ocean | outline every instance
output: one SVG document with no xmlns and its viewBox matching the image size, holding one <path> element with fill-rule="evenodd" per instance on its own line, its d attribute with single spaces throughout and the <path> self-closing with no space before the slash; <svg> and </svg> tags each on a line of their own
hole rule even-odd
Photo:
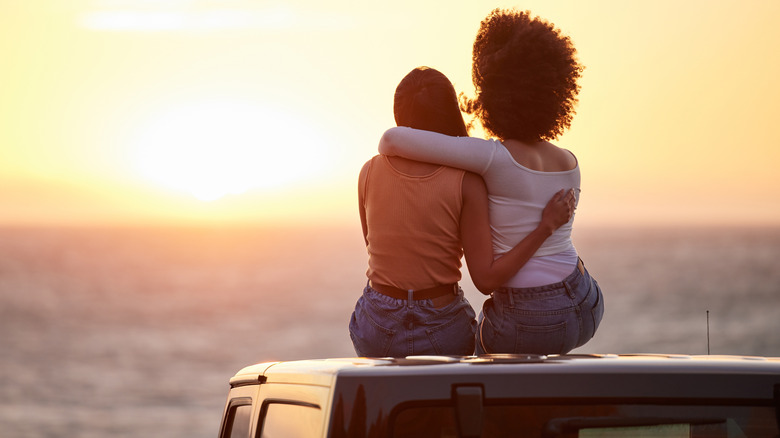
<svg viewBox="0 0 780 438">
<path fill-rule="evenodd" d="M 358 223 L 354 227 L 196 228 L 0 228 L 0 437 L 216 437 L 229 379 L 239 368 L 255 362 L 354 355 L 346 328 L 350 313 L 365 283 L 366 255 Z M 596 337 L 575 353 L 638 353 L 723 354 L 780 356 L 780 227 L 688 228 L 578 228 L 573 238 L 581 256 L 605 293 L 606 313 Z M 462 285 L 470 302 L 478 310 L 485 298 L 471 285 L 466 271 Z"/>
</svg>

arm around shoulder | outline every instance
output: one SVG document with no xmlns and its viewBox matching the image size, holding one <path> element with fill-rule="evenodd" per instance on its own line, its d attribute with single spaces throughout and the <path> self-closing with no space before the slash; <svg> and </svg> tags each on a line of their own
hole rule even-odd
<svg viewBox="0 0 780 438">
<path fill-rule="evenodd" d="M 484 173 L 492 160 L 494 149 L 492 142 L 482 139 L 470 137 L 456 137 L 434 132 L 404 127 L 393 127 L 384 132 L 380 140 L 378 149 L 381 154 L 393 156 L 399 156 L 413 160 L 432 163 L 462 169 L 480 174 Z"/>
<path fill-rule="evenodd" d="M 391 156 L 396 156 L 397 154 L 395 146 L 397 143 L 396 135 L 398 127 L 394 127 L 389 129 L 385 131 L 380 139 L 378 150 L 380 154 Z"/>
</svg>

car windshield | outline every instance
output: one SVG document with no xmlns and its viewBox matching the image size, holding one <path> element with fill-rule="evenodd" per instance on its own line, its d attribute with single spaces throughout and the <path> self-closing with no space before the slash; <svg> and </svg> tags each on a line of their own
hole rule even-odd
<svg viewBox="0 0 780 438">
<path fill-rule="evenodd" d="M 637 437 L 765 437 L 778 435 L 778 427 L 773 406 L 716 405 L 706 404 L 629 404 L 618 403 L 598 404 L 570 404 L 558 402 L 552 405 L 547 402 L 492 404 L 485 402 L 482 421 L 482 438 L 501 437 Z M 391 437 L 459 437 L 455 409 L 451 406 L 411 406 L 398 410 L 392 421 Z"/>
</svg>

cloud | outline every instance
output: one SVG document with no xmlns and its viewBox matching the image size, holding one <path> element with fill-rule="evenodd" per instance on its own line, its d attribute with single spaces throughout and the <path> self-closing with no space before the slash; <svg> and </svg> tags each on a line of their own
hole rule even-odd
<svg viewBox="0 0 780 438">
<path fill-rule="evenodd" d="M 258 5 L 240 1 L 210 2 L 191 0 L 138 1 L 130 2 L 123 0 L 102 0 L 96 9 L 83 13 L 79 18 L 80 25 L 93 31 L 133 31 L 144 32 L 185 31 L 204 32 L 226 30 L 304 30 L 312 31 L 343 30 L 353 27 L 354 21 L 347 15 L 339 12 L 316 10 L 309 8 L 298 8 L 285 4 L 270 4 Z"/>
</svg>

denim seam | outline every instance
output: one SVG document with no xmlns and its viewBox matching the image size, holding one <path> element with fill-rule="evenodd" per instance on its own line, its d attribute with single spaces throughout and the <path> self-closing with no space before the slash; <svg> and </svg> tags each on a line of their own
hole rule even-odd
<svg viewBox="0 0 780 438">
<path fill-rule="evenodd" d="M 576 305 L 568 308 L 549 311 L 543 310 L 526 310 L 514 308 L 510 308 L 504 309 L 504 312 L 510 314 L 514 315 L 531 316 L 551 316 L 568 314 L 576 311 Z"/>
<path fill-rule="evenodd" d="M 438 352 L 442 351 L 442 347 L 438 342 L 438 338 L 434 335 L 448 329 L 456 324 L 463 323 L 462 318 L 469 316 L 464 308 L 460 308 L 457 312 L 455 312 L 449 320 L 441 324 L 425 329 L 427 335 L 429 340 L 434 347 L 438 354 Z M 469 326 L 474 321 L 473 318 L 468 318 L 471 320 Z M 473 338 L 474 333 L 470 334 Z"/>
<path fill-rule="evenodd" d="M 500 292 L 493 294 L 494 297 L 498 296 L 502 301 L 507 300 L 516 301 L 534 301 L 541 298 L 551 298 L 553 297 L 567 295 L 566 289 L 562 288 L 558 289 L 540 292 Z"/>
<path fill-rule="evenodd" d="M 403 323 L 405 320 L 400 318 L 393 313 L 386 310 L 373 301 L 370 297 L 366 301 L 367 305 L 371 308 L 372 312 L 380 315 L 384 318 L 390 319 L 398 323 Z"/>
</svg>

